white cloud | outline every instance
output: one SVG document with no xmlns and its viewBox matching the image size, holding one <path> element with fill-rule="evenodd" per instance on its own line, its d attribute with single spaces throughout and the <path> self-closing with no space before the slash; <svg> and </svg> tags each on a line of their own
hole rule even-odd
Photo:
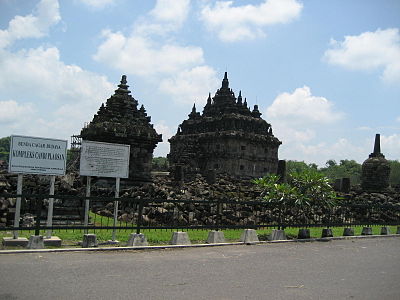
<svg viewBox="0 0 400 300">
<path fill-rule="evenodd" d="M 322 166 L 329 159 L 343 159 L 342 155 L 346 151 L 346 147 L 353 153 L 359 155 L 361 148 L 353 147 L 345 144 L 351 144 L 345 139 L 339 139 L 336 143 L 328 142 L 315 142 L 316 140 L 323 141 L 330 126 L 343 118 L 344 114 L 333 109 L 334 104 L 326 98 L 312 95 L 310 87 L 305 86 L 294 90 L 293 93 L 280 93 L 266 111 L 267 120 L 271 122 L 274 133 L 282 142 L 279 155 L 281 159 L 302 160 L 316 163 Z"/>
<path fill-rule="evenodd" d="M 302 4 L 295 0 L 266 0 L 258 5 L 253 5 L 233 6 L 233 1 L 217 1 L 212 7 L 209 3 L 201 10 L 201 18 L 209 29 L 217 32 L 218 36 L 222 41 L 231 42 L 260 37 L 265 36 L 264 27 L 271 25 L 290 22 L 299 16 L 302 9 Z"/>
<path fill-rule="evenodd" d="M 393 134 L 391 135 L 381 135 L 381 150 L 387 159 L 398 160 L 400 159 L 400 134 Z"/>
<path fill-rule="evenodd" d="M 115 0 L 78 0 L 89 7 L 93 9 L 102 9 L 106 7 L 107 6 L 111 5 L 115 3 Z"/>
<path fill-rule="evenodd" d="M 0 30 L 0 48 L 4 48 L 10 45 L 17 40 L 27 38 L 39 38 L 45 36 L 51 26 L 58 23 L 61 19 L 59 11 L 59 5 L 57 0 L 43 0 L 38 3 L 33 14 L 30 14 L 26 16 L 15 16 L 9 23 L 7 30 Z"/>
<path fill-rule="evenodd" d="M 2 125 L 0 129 L 0 136 L 6 136 L 15 133 L 39 136 L 66 138 L 75 133 L 79 133 L 83 124 L 97 109 L 102 101 L 108 97 L 114 88 L 105 77 L 82 69 L 78 66 L 66 64 L 61 61 L 59 50 L 55 47 L 41 47 L 24 49 L 14 52 L 5 48 L 0 48 L 0 95 L 10 98 L 12 94 L 13 100 L 0 101 L 0 118 Z M 0 39 L 3 46 L 8 46 L 18 39 L 29 38 L 39 38 L 45 36 L 52 25 L 56 24 L 60 19 L 57 1 L 43 0 L 37 6 L 34 13 L 24 17 L 17 16 L 10 21 L 8 29 L 0 32 Z"/>
<path fill-rule="evenodd" d="M 155 7 L 146 15 L 138 20 L 134 25 L 134 35 L 138 35 L 144 37 L 149 37 L 153 35 L 159 35 L 164 36 L 172 32 L 174 32 L 180 29 L 187 18 L 190 10 L 190 0 L 157 0 Z"/>
<path fill-rule="evenodd" d="M 97 102 L 105 96 L 105 91 L 112 91 L 112 86 L 105 77 L 86 71 L 75 65 L 66 65 L 61 61 L 58 49 L 54 47 L 46 48 L 40 47 L 36 49 L 22 50 L 15 53 L 4 51 L 0 51 L 0 68 L 2 71 L 0 74 L 0 90 L 5 92 L 9 89 L 18 90 L 23 94 L 28 95 L 33 95 L 53 102 L 65 104 L 77 102 L 84 100 L 84 102 L 91 101 Z"/>
<path fill-rule="evenodd" d="M 84 70 L 78 66 L 65 64 L 60 59 L 58 49 L 53 47 L 49 48 L 41 48 L 24 50 L 14 53 L 0 50 L 0 94 L 6 95 L 13 94 L 16 102 L 0 103 L 2 112 L 9 113 L 12 118 L 9 123 L 3 125 L 0 129 L 0 137 L 16 133 L 43 136 L 68 138 L 72 134 L 78 134 L 83 125 L 97 110 L 101 103 L 112 93 L 114 86 L 103 76 Z M 25 99 L 32 104 L 18 104 Z M 34 108 L 38 108 L 39 114 Z M 0 119 L 4 119 L 1 114 Z M 16 95 L 15 90 L 19 91 Z"/>
<path fill-rule="evenodd" d="M 2 126 L 6 125 L 8 123 L 14 124 L 14 123 L 26 118 L 33 114 L 35 111 L 33 107 L 32 103 L 21 104 L 14 100 L 10 100 L 6 101 L 0 101 L 0 124 L 4 124 Z"/>
<path fill-rule="evenodd" d="M 170 146 L 168 140 L 170 138 L 174 135 L 171 129 L 166 123 L 163 119 L 157 123 L 153 126 L 158 134 L 162 134 L 162 138 L 163 140 L 162 142 L 157 144 L 157 146 L 155 150 L 154 156 L 163 156 L 165 157 L 169 152 Z"/>
<path fill-rule="evenodd" d="M 385 30 L 379 29 L 374 32 L 365 32 L 357 36 L 345 36 L 344 41 L 340 42 L 333 40 L 331 42 L 332 49 L 326 50 L 324 57 L 329 63 L 341 66 L 351 70 L 370 70 L 383 69 L 382 78 L 388 82 L 400 82 L 400 36 L 398 28 L 390 28 Z"/>
<path fill-rule="evenodd" d="M 294 149 L 290 149 L 289 155 L 296 153 L 297 157 L 301 157 L 303 161 L 303 159 L 308 162 L 315 162 L 320 166 L 324 166 L 329 159 L 333 159 L 337 161 L 344 159 L 353 159 L 359 162 L 361 162 L 367 158 L 369 153 L 366 153 L 366 143 L 362 144 L 354 144 L 354 143 L 345 138 L 340 138 L 333 142 L 322 142 L 315 144 L 299 144 L 295 145 Z"/>
<path fill-rule="evenodd" d="M 202 64 L 204 60 L 203 55 L 203 51 L 200 47 L 190 46 L 182 46 L 171 44 L 160 44 L 150 39 L 140 36 L 135 36 L 127 37 L 119 32 L 114 33 L 109 31 L 104 31 L 103 34 L 106 40 L 102 43 L 94 57 L 95 60 L 100 61 L 127 73 L 142 76 L 147 76 L 162 73 L 168 73 L 172 74 L 195 65 Z M 115 53 L 120 53 L 116 57 Z"/>
<path fill-rule="evenodd" d="M 158 0 L 154 9 L 150 13 L 156 20 L 168 22 L 175 22 L 181 24 L 186 20 L 187 16 L 190 6 L 190 0 Z"/>
<path fill-rule="evenodd" d="M 285 120 L 285 122 L 296 123 L 321 123 L 323 124 L 335 122 L 343 117 L 342 113 L 333 111 L 333 103 L 324 97 L 313 96 L 309 87 L 305 86 L 302 88 L 297 88 L 292 94 L 288 93 L 283 93 L 277 96 L 272 105 L 267 108 L 267 117 L 274 119 Z"/>
<path fill-rule="evenodd" d="M 157 85 L 158 90 L 171 96 L 173 100 L 182 103 L 192 103 L 198 99 L 206 99 L 208 92 L 217 87 L 218 80 L 212 67 L 205 64 L 203 50 L 200 46 L 184 45 L 174 42 L 173 33 L 180 29 L 187 17 L 190 7 L 190 1 L 186 0 L 173 1 L 159 0 L 151 11 L 134 24 L 133 29 L 130 35 L 121 32 L 103 31 L 104 40 L 93 57 L 96 61 L 104 63 L 127 74 L 139 76 L 151 83 Z M 120 53 L 116 57 L 115 53 Z"/>
<path fill-rule="evenodd" d="M 217 86 L 218 79 L 217 79 L 215 70 L 207 66 L 199 66 L 191 69 L 183 71 L 170 78 L 163 79 L 160 84 L 160 90 L 173 96 L 176 101 L 183 103 L 190 103 L 205 104 L 209 92 L 215 90 Z"/>
</svg>

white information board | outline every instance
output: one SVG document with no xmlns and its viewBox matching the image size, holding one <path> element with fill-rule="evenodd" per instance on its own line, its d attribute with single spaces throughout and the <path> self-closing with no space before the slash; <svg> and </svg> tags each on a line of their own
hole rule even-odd
<svg viewBox="0 0 400 300">
<path fill-rule="evenodd" d="M 129 174 L 129 167 L 130 145 L 117 144 L 89 141 L 83 140 L 81 145 L 80 168 L 80 175 L 83 176 L 111 177 L 118 178 L 128 178 Z"/>
<path fill-rule="evenodd" d="M 9 173 L 28 174 L 57 175 L 65 175 L 66 161 L 67 141 L 63 140 L 26 136 L 12 135 L 11 138 L 9 160 Z"/>
</svg>

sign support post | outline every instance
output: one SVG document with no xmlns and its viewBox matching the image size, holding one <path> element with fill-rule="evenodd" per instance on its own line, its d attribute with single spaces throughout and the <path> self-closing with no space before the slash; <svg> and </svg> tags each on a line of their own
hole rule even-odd
<svg viewBox="0 0 400 300">
<path fill-rule="evenodd" d="M 16 200 L 16 207 L 14 219 L 14 228 L 20 227 L 19 226 L 20 216 L 21 202 L 21 198 L 19 195 Z M 20 195 L 22 194 L 22 190 L 23 174 L 18 174 L 17 185 L 17 194 Z M 13 233 L 13 237 L 14 239 L 18 239 L 19 234 L 18 230 L 15 230 Z"/>
<path fill-rule="evenodd" d="M 115 242 L 116 238 L 116 228 L 115 228 L 117 224 L 118 212 L 118 201 L 117 199 L 119 198 L 120 182 L 120 178 L 118 177 L 116 177 L 116 181 L 115 196 L 116 200 L 114 203 L 114 216 L 113 227 L 114 225 L 112 236 L 112 241 Z"/>
<path fill-rule="evenodd" d="M 88 226 L 89 216 L 89 199 L 85 199 L 85 204 L 84 221 L 84 226 L 86 227 Z M 90 197 L 91 187 L 91 176 L 87 176 L 86 194 L 86 197 Z M 88 230 L 89 229 L 85 228 L 85 233 L 88 234 Z"/>
<path fill-rule="evenodd" d="M 51 227 L 52 226 L 53 212 L 54 203 L 54 199 L 55 198 L 51 197 L 49 199 L 48 211 L 47 220 L 47 227 Z M 55 178 L 55 176 L 53 175 L 51 176 L 50 177 L 50 192 L 49 194 L 50 196 L 54 196 Z M 51 238 L 52 234 L 52 230 L 51 229 L 47 229 L 47 233 L 46 237 L 49 238 Z"/>
</svg>

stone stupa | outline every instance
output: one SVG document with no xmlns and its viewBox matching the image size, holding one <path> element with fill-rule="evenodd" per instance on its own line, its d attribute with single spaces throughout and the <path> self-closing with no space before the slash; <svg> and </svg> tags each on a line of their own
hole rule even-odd
<svg viewBox="0 0 400 300">
<path fill-rule="evenodd" d="M 390 166 L 389 162 L 385 158 L 385 156 L 381 153 L 380 140 L 380 134 L 376 134 L 375 138 L 374 151 L 369 156 L 369 158 L 364 161 L 362 165 L 361 184 L 362 189 L 366 191 L 382 191 L 389 187 Z"/>
</svg>

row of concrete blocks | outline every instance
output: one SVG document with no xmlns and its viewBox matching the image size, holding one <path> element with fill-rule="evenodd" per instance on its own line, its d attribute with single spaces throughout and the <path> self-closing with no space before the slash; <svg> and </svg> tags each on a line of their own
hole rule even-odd
<svg viewBox="0 0 400 300">
<path fill-rule="evenodd" d="M 170 242 L 171 245 L 190 245 L 191 243 L 189 238 L 187 232 L 174 232 Z M 258 236 L 256 230 L 252 229 L 245 229 L 241 236 L 240 241 L 247 244 L 255 243 L 259 242 Z M 209 231 L 206 243 L 211 244 L 226 243 L 223 231 Z M 127 246 L 148 246 L 147 240 L 144 234 L 131 234 L 130 238 L 128 241 Z M 84 236 L 82 247 L 97 247 L 98 245 L 95 234 L 88 234 Z M 273 229 L 267 240 L 273 241 L 276 240 L 287 240 L 284 230 L 279 230 Z M 310 229 L 299 229 L 298 239 L 310 239 Z M 332 229 L 328 228 L 323 228 L 321 238 L 333 237 Z M 344 228 L 343 236 L 354 236 L 354 228 Z M 361 235 L 372 235 L 372 227 L 363 227 Z M 390 235 L 390 228 L 385 226 L 386 227 L 381 227 L 381 235 Z M 400 226 L 398 226 L 396 234 L 400 234 Z"/>
<path fill-rule="evenodd" d="M 309 239 L 310 237 L 310 230 L 308 229 L 299 229 L 298 235 L 297 239 Z M 332 229 L 328 228 L 324 228 L 322 231 L 321 237 L 323 238 L 328 237 L 333 237 L 333 234 Z M 344 236 L 353 236 L 355 235 L 354 230 L 354 228 L 346 227 L 348 228 L 344 228 L 343 235 Z M 372 228 L 370 227 L 363 227 L 361 234 L 362 235 L 372 235 Z M 390 228 L 386 226 L 382 226 L 384 227 L 381 227 L 381 235 L 389 235 L 390 233 Z M 399 227 L 398 225 L 396 234 L 400 234 L 400 225 Z"/>
<path fill-rule="evenodd" d="M 45 245 L 61 246 L 61 240 L 55 236 L 50 239 L 47 239 L 42 236 L 38 236 L 32 235 L 24 246 L 29 249 L 43 249 Z M 187 232 L 173 232 L 170 242 L 171 245 L 190 245 L 191 243 Z M 128 241 L 126 246 L 149 246 L 145 235 L 140 233 L 132 233 Z M 240 241 L 247 244 L 250 244 L 259 242 L 258 236 L 256 230 L 252 229 L 245 229 L 241 236 Z M 223 231 L 209 231 L 206 243 L 211 244 L 226 243 Z M 95 234 L 84 234 L 82 245 L 83 248 L 98 247 L 97 238 Z M 278 230 L 274 229 L 267 239 L 271 241 L 276 240 L 287 240 L 284 230 Z M 298 239 L 310 239 L 310 229 L 299 229 L 298 235 Z M 332 229 L 328 228 L 323 228 L 321 238 L 329 237 L 333 237 Z M 354 236 L 354 228 L 344 228 L 343 236 Z M 361 235 L 372 235 L 372 227 L 363 227 Z M 386 235 L 390 234 L 390 228 L 385 226 L 386 227 L 381 227 L 381 235 Z M 400 234 L 400 226 L 398 226 L 396 234 Z M 18 238 L 19 242 L 21 242 L 23 238 Z M 3 238 L 3 244 L 5 244 L 5 240 Z"/>
<path fill-rule="evenodd" d="M 191 243 L 187 232 L 173 232 L 172 237 L 170 243 L 172 245 L 191 245 Z M 148 246 L 147 237 L 143 234 L 132 233 L 126 245 L 127 246 Z M 249 244 L 259 242 L 257 232 L 253 229 L 245 229 L 241 236 L 240 242 Z M 31 249 L 43 249 L 45 246 L 45 240 L 43 236 L 36 236 L 32 235 L 29 239 L 28 243 L 26 248 Z M 223 231 L 210 231 L 207 239 L 206 243 L 211 244 L 226 243 Z M 84 234 L 83 238 L 82 247 L 87 248 L 98 247 L 98 243 L 97 238 L 95 234 Z M 119 242 L 113 241 L 109 241 L 112 243 L 117 243 Z"/>
<path fill-rule="evenodd" d="M 170 241 L 170 245 L 192 245 L 187 232 L 177 231 L 179 232 L 173 232 L 172 237 Z M 132 233 L 127 243 L 127 246 L 148 246 L 148 242 L 144 234 L 138 233 Z M 258 236 L 256 230 L 252 229 L 245 229 L 241 236 L 240 241 L 244 243 L 254 243 L 259 242 Z M 213 244 L 226 243 L 223 231 L 209 231 L 208 236 L 206 243 L 209 244 Z M 84 248 L 97 247 L 98 245 L 97 239 L 95 234 L 84 234 L 82 246 Z"/>
</svg>

